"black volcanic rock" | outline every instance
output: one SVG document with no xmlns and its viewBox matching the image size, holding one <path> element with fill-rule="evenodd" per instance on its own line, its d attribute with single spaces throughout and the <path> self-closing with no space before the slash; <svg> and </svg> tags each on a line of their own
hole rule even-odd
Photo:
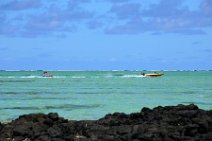
<svg viewBox="0 0 212 141">
<path fill-rule="evenodd" d="M 36 114 L 22 115 L 17 119 L 9 123 L 5 124 L 0 123 L 0 141 L 212 141 L 212 111 L 207 111 L 200 109 L 195 105 L 191 104 L 186 106 L 185 105 L 171 106 L 161 107 L 161 106 L 151 109 L 147 108 L 143 108 L 140 112 L 136 113 L 127 114 L 123 113 L 118 113 L 108 114 L 104 117 L 98 120 L 89 121 L 78 121 L 68 120 L 61 117 L 56 113 L 42 114 Z"/>
</svg>

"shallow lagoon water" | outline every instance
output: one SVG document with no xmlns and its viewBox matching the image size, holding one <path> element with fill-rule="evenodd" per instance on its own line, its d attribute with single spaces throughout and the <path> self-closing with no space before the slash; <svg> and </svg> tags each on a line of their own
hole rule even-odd
<svg viewBox="0 0 212 141">
<path fill-rule="evenodd" d="M 14 119 L 23 114 L 32 113 L 39 113 L 58 112 L 60 116 L 70 119 L 80 120 L 85 119 L 98 119 L 108 113 L 119 112 L 123 112 L 127 113 L 140 111 L 141 107 L 147 107 L 152 108 L 160 105 L 162 106 L 193 103 L 204 109 L 212 109 L 212 71 L 158 71 L 166 74 L 161 77 L 144 77 L 140 75 L 142 71 L 49 71 L 49 73 L 54 75 L 54 78 L 46 78 L 42 77 L 42 71 L 0 71 L 0 121 L 5 121 Z"/>
</svg>

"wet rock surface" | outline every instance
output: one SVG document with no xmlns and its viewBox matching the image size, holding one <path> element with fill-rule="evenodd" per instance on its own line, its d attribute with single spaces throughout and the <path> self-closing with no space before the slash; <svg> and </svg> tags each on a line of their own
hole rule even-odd
<svg viewBox="0 0 212 141">
<path fill-rule="evenodd" d="M 192 105 L 182 105 L 161 107 L 161 106 L 151 109 L 147 108 L 143 108 L 140 112 L 136 113 L 127 114 L 123 113 L 118 113 L 108 114 L 104 117 L 98 120 L 89 121 L 79 121 L 69 120 L 59 117 L 57 113 L 41 114 L 35 114 L 23 115 L 7 124 L 0 123 L 0 141 L 212 141 L 212 110 L 208 111 L 200 109 L 195 105 L 191 104 Z"/>
</svg>

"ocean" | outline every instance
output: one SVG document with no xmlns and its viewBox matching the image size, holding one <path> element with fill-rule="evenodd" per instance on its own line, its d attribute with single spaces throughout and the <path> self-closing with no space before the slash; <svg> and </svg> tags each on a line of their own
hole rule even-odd
<svg viewBox="0 0 212 141">
<path fill-rule="evenodd" d="M 193 103 L 206 110 L 212 109 L 212 71 L 156 71 L 165 74 L 160 77 L 142 77 L 141 72 L 150 73 L 155 71 L 48 71 L 48 73 L 53 75 L 53 78 L 42 77 L 43 71 L 0 71 L 0 122 L 9 121 L 14 119 L 23 114 L 34 113 L 42 113 L 57 112 L 59 115 L 71 120 L 82 120 L 86 119 L 91 120 L 100 118 L 109 113 L 118 112 L 126 112 L 124 113 L 139 112 L 144 107 L 153 108 L 157 106 L 164 106 L 182 104 L 189 104 Z"/>
</svg>

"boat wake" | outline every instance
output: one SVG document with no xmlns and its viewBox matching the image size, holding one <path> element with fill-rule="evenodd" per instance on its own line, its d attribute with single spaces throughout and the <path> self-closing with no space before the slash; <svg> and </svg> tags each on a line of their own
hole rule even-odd
<svg viewBox="0 0 212 141">
<path fill-rule="evenodd" d="M 139 75 L 123 75 L 122 78 L 143 78 L 147 76 Z"/>
<path fill-rule="evenodd" d="M 66 76 L 60 76 L 46 77 L 34 75 L 30 76 L 0 76 L 0 78 L 7 79 L 7 78 L 10 79 L 22 79 L 20 78 L 27 79 L 39 78 L 43 79 L 50 78 L 66 78 Z"/>
</svg>

